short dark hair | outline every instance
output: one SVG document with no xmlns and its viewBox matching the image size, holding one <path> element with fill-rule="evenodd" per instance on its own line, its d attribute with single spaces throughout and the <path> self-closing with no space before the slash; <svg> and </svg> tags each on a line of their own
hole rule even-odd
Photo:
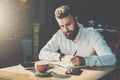
<svg viewBox="0 0 120 80">
<path fill-rule="evenodd" d="M 55 12 L 55 16 L 56 18 L 60 18 L 61 19 L 66 17 L 70 14 L 73 16 L 75 16 L 74 12 L 71 7 L 72 6 L 67 5 L 63 5 L 61 6 L 57 8 L 56 8 Z"/>
</svg>

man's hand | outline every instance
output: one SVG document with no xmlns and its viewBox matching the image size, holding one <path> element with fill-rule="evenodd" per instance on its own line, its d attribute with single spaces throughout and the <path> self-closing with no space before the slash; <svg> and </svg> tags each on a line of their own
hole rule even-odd
<svg viewBox="0 0 120 80">
<path fill-rule="evenodd" d="M 64 55 L 61 59 L 62 62 L 66 62 L 70 63 L 71 59 L 73 56 L 71 55 Z"/>
<path fill-rule="evenodd" d="M 83 57 L 77 56 L 72 56 L 70 60 L 71 64 L 77 66 L 81 66 L 85 65 L 85 61 Z"/>
<path fill-rule="evenodd" d="M 60 61 L 67 62 L 68 62 L 72 64 L 72 65 L 79 66 L 85 65 L 85 62 L 83 57 L 78 56 L 66 55 L 60 59 L 62 60 Z"/>
</svg>

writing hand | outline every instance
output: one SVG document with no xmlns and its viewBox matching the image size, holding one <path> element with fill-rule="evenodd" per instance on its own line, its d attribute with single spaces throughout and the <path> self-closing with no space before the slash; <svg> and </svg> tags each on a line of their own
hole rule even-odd
<svg viewBox="0 0 120 80">
<path fill-rule="evenodd" d="M 72 56 L 70 60 L 70 63 L 73 65 L 77 66 L 81 66 L 85 65 L 85 61 L 83 57 L 77 56 Z"/>
<path fill-rule="evenodd" d="M 70 63 L 71 59 L 73 56 L 71 55 L 65 55 L 65 56 L 61 58 L 62 63 L 63 62 L 67 62 Z"/>
</svg>

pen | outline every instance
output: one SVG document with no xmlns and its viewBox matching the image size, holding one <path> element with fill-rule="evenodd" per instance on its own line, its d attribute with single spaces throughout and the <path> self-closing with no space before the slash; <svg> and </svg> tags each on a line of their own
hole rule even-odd
<svg viewBox="0 0 120 80">
<path fill-rule="evenodd" d="M 72 55 L 75 56 L 77 52 L 77 51 Z"/>
</svg>

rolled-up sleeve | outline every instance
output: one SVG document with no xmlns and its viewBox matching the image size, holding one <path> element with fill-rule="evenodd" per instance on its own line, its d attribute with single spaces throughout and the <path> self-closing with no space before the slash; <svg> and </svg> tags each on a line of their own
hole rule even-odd
<svg viewBox="0 0 120 80">
<path fill-rule="evenodd" d="M 84 57 L 86 65 L 89 66 L 100 66 L 115 65 L 116 63 L 116 58 L 110 47 L 108 46 L 105 40 L 104 40 L 102 35 L 99 35 L 101 34 L 96 31 L 93 31 L 92 35 L 90 36 L 93 38 L 90 38 L 94 40 L 90 43 L 92 43 L 92 47 L 93 47 L 97 55 L 95 56 L 96 55 L 92 56 L 88 56 Z"/>
</svg>

